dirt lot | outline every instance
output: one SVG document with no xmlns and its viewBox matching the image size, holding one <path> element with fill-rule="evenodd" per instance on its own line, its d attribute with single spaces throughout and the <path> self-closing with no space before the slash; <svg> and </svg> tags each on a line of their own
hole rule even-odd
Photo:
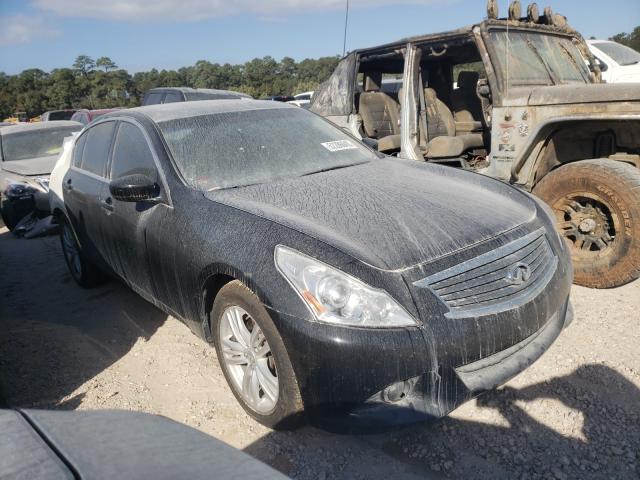
<svg viewBox="0 0 640 480">
<path fill-rule="evenodd" d="M 277 433 L 264 428 L 245 415 L 227 387 L 212 348 L 190 333 L 188 329 L 114 281 L 94 290 L 82 290 L 72 282 L 62 258 L 57 237 L 34 240 L 17 240 L 2 227 L 0 233 L 0 380 L 8 403 L 13 406 L 66 409 L 127 409 L 158 413 L 192 426 L 240 448 L 293 477 L 307 479 L 352 478 L 479 478 L 483 479 L 576 478 L 640 478 L 640 282 L 615 290 L 601 291 L 574 288 L 575 321 L 538 363 L 501 389 L 463 406 L 444 420 L 380 434 L 363 436 L 334 435 L 308 426 L 293 433 Z"/>
</svg>

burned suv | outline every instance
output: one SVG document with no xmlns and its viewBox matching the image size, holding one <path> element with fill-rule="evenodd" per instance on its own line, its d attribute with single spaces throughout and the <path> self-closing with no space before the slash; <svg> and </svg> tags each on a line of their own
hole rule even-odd
<svg viewBox="0 0 640 480">
<path fill-rule="evenodd" d="M 506 181 L 538 195 L 552 207 L 561 233 L 571 245 L 576 284 L 604 289 L 621 285 L 640 277 L 640 84 L 600 84 L 599 71 L 582 36 L 567 24 L 566 18 L 545 8 L 542 15 L 533 3 L 523 16 L 519 2 L 511 3 L 508 18 L 498 18 L 495 2 L 489 1 L 488 19 L 473 26 L 445 33 L 415 37 L 380 46 L 354 51 L 343 58 L 330 78 L 315 93 L 310 110 L 325 117 L 388 154 L 461 167 Z M 388 79 L 402 79 L 403 86 L 396 95 L 383 92 L 380 85 Z"/>
</svg>

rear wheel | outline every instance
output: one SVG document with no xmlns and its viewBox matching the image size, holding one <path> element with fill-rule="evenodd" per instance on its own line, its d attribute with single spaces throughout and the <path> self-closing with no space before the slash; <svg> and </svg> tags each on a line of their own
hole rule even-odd
<svg viewBox="0 0 640 480">
<path fill-rule="evenodd" d="M 547 202 L 555 212 L 558 228 L 571 248 L 576 284 L 594 288 L 610 288 L 626 284 L 640 277 L 640 171 L 634 166 L 607 159 L 581 161 L 562 166 L 548 174 L 534 189 L 534 193 Z"/>
<path fill-rule="evenodd" d="M 302 421 L 303 408 L 298 383 L 283 342 L 270 316 L 256 295 L 239 281 L 232 281 L 223 287 L 217 295 L 210 316 L 213 335 L 219 361 L 226 379 L 235 396 L 246 412 L 259 422 L 271 428 L 286 429 L 298 426 Z"/>
<path fill-rule="evenodd" d="M 80 248 L 75 235 L 71 227 L 68 222 L 62 221 L 60 233 L 61 244 L 65 261 L 74 280 L 81 286 L 85 288 L 90 288 L 104 282 L 105 277 L 101 270 L 87 259 Z"/>
</svg>

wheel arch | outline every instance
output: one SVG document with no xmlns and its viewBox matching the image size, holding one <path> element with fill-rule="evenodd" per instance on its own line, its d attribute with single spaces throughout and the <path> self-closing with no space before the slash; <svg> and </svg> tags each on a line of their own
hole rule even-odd
<svg viewBox="0 0 640 480">
<path fill-rule="evenodd" d="M 208 342 L 212 342 L 212 335 L 209 314 L 211 311 L 217 295 L 224 286 L 233 281 L 239 281 L 255 294 L 263 304 L 269 305 L 266 294 L 253 280 L 250 275 L 245 274 L 242 270 L 230 265 L 222 263 L 213 263 L 204 268 L 199 276 L 198 284 L 201 285 L 199 307 L 199 314 L 204 337 Z"/>
<path fill-rule="evenodd" d="M 530 190 L 549 173 L 561 166 L 569 163 L 596 158 L 604 158 L 629 164 L 640 168 L 640 118 L 636 116 L 603 116 L 596 117 L 575 116 L 551 119 L 541 125 L 532 133 L 531 138 L 519 160 L 513 166 L 511 172 L 511 182 L 523 185 Z M 526 178 L 519 178 L 524 174 Z"/>
</svg>

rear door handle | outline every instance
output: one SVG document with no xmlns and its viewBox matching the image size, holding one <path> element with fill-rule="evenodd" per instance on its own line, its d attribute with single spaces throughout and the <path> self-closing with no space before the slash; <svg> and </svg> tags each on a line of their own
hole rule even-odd
<svg viewBox="0 0 640 480">
<path fill-rule="evenodd" d="M 111 197 L 107 197 L 106 199 L 101 200 L 101 204 L 102 208 L 108 211 L 113 211 L 114 209 L 113 202 Z"/>
<path fill-rule="evenodd" d="M 73 190 L 72 180 L 70 179 L 69 178 L 63 186 L 64 189 L 68 191 L 69 191 Z"/>
</svg>

